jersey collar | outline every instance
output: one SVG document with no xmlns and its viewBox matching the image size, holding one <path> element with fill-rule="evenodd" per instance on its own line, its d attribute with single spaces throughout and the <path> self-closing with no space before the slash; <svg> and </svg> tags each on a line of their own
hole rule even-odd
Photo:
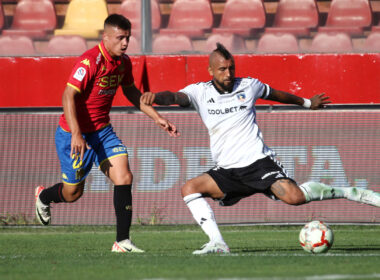
<svg viewBox="0 0 380 280">
<path fill-rule="evenodd" d="M 231 92 L 225 91 L 220 90 L 216 85 L 212 79 L 211 82 L 213 86 L 218 93 L 222 95 L 227 94 L 231 94 L 234 90 L 236 79 L 235 77 L 233 84 L 234 83 L 233 87 Z"/>
<path fill-rule="evenodd" d="M 115 59 L 111 57 L 111 56 L 106 49 L 103 42 L 102 40 L 98 46 L 102 54 L 107 61 L 112 62 L 115 60 Z"/>
</svg>

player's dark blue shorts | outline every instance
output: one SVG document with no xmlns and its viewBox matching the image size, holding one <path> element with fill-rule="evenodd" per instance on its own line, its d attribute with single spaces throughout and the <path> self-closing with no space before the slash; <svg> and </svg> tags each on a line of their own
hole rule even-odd
<svg viewBox="0 0 380 280">
<path fill-rule="evenodd" d="M 84 133 L 82 134 L 85 140 L 91 148 L 86 150 L 82 162 L 80 160 L 80 155 L 73 155 L 72 159 L 70 156 L 71 148 L 71 133 L 64 130 L 59 126 L 56 131 L 55 138 L 57 153 L 61 164 L 62 180 L 68 184 L 75 185 L 83 181 L 89 173 L 94 163 L 98 166 L 108 159 L 128 154 L 126 148 L 122 143 L 113 130 L 112 124 L 105 127 L 97 131 L 90 133 Z"/>
</svg>

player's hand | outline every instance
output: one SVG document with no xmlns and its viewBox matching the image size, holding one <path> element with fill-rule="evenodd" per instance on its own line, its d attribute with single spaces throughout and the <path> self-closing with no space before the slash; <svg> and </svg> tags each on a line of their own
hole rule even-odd
<svg viewBox="0 0 380 280">
<path fill-rule="evenodd" d="M 75 156 L 80 155 L 80 161 L 82 161 L 85 153 L 86 149 L 91 149 L 83 137 L 80 133 L 76 134 L 72 134 L 71 144 L 71 148 L 70 157 L 72 158 Z"/>
<path fill-rule="evenodd" d="M 151 106 L 154 102 L 155 98 L 155 94 L 151 92 L 145 92 L 145 93 L 141 95 L 140 99 L 140 103 L 142 103 L 146 105 L 150 105 Z"/>
<path fill-rule="evenodd" d="M 163 118 L 161 118 L 156 121 L 156 122 L 158 126 L 159 126 L 165 131 L 172 137 L 178 137 L 180 136 L 180 132 L 177 130 L 176 126 L 167 120 Z"/>
<path fill-rule="evenodd" d="M 329 104 L 332 102 L 329 100 L 329 96 L 325 96 L 325 93 L 320 93 L 322 94 L 317 94 L 310 98 L 311 104 L 311 105 L 310 109 L 315 110 L 322 108 L 325 108 L 327 104 Z"/>
</svg>

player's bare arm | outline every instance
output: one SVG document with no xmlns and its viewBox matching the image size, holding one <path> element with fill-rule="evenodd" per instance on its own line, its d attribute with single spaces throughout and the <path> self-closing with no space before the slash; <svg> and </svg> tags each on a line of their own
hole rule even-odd
<svg viewBox="0 0 380 280">
<path fill-rule="evenodd" d="M 141 92 L 133 85 L 134 86 L 127 87 L 123 86 L 122 88 L 124 94 L 127 98 L 133 105 L 155 121 L 155 123 L 165 131 L 172 137 L 176 137 L 180 136 L 180 133 L 178 132 L 176 127 L 170 122 L 166 119 L 161 116 L 151 105 L 140 101 L 142 96 Z"/>
<path fill-rule="evenodd" d="M 72 157 L 73 155 L 80 154 L 80 159 L 83 160 L 85 150 L 90 148 L 82 136 L 77 117 L 75 102 L 75 96 L 80 93 L 73 88 L 69 86 L 67 86 L 64 91 L 62 99 L 64 114 L 71 131 L 72 136 L 71 141 L 71 149 L 70 156 Z"/>
<path fill-rule="evenodd" d="M 187 95 L 181 92 L 162 91 L 162 92 L 153 93 L 151 92 L 146 92 L 142 95 L 141 100 L 141 102 L 148 105 L 153 105 L 151 104 L 155 103 L 158 105 L 178 105 L 182 107 L 186 107 L 190 106 L 190 101 Z"/>
<path fill-rule="evenodd" d="M 328 96 L 325 96 L 325 93 L 318 94 L 314 95 L 311 99 L 305 99 L 301 97 L 291 94 L 290 93 L 278 90 L 272 88 L 271 92 L 269 95 L 267 99 L 270 100 L 276 101 L 285 104 L 293 104 L 307 107 L 313 110 L 324 108 L 327 104 L 331 103 Z M 305 102 L 310 102 L 310 103 L 305 106 Z"/>
</svg>

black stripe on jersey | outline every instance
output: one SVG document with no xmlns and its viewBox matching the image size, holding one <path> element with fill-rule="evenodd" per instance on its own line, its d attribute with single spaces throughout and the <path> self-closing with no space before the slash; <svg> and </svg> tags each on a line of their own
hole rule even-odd
<svg viewBox="0 0 380 280">
<path fill-rule="evenodd" d="M 264 99 L 267 99 L 268 97 L 272 92 L 272 88 L 268 85 L 264 83 L 265 89 L 263 92 L 262 97 L 260 98 Z"/>
</svg>

